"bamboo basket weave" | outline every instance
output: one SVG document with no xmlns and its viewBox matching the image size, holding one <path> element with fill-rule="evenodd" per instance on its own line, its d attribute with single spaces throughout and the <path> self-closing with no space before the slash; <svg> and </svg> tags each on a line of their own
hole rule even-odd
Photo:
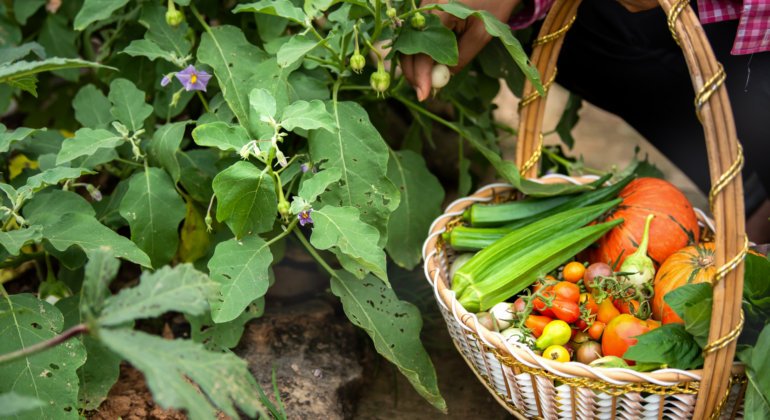
<svg viewBox="0 0 770 420">
<path fill-rule="evenodd" d="M 716 243 L 716 264 L 719 268 L 713 282 L 714 302 L 709 344 L 704 350 L 705 369 L 688 371 L 669 369 L 641 373 L 626 369 L 595 369 L 577 362 L 559 363 L 541 358 L 526 347 L 506 342 L 499 333 L 489 331 L 480 325 L 475 315 L 466 311 L 457 301 L 447 275 L 454 253 L 441 239 L 440 234 L 461 224 L 460 216 L 471 204 L 516 198 L 514 187 L 504 184 L 488 185 L 469 197 L 459 199 L 449 205 L 444 214 L 435 220 L 423 249 L 426 276 L 433 286 L 440 309 L 456 346 L 479 379 L 503 407 L 520 419 L 741 419 L 746 380 L 744 364 L 733 363 L 736 340 L 744 323 L 741 305 L 743 281 L 743 261 L 749 247 L 744 227 L 743 190 L 740 175 L 743 159 L 726 90 L 722 84 L 725 76 L 721 65 L 717 62 L 705 35 L 687 0 L 659 0 L 667 15 L 672 35 L 683 50 L 696 94 L 695 111 L 703 124 L 707 145 L 712 186 L 709 199 L 714 222 L 698 211 L 703 233 Z M 531 58 L 542 76 L 546 93 L 555 78 L 557 57 L 566 33 L 574 21 L 580 0 L 557 0 L 544 22 Z M 523 177 L 534 178 L 542 144 L 541 130 L 546 101 L 527 83 L 520 106 L 521 118 L 517 148 L 517 163 Z M 595 177 L 572 178 L 553 174 L 534 181 L 545 183 L 585 183 L 593 181 Z"/>
</svg>

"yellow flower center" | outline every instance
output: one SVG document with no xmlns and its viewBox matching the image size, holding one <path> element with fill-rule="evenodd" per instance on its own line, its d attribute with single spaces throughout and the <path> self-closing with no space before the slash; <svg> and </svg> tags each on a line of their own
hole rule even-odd
<svg viewBox="0 0 770 420">
<path fill-rule="evenodd" d="M 191 77 L 191 83 L 195 84 L 197 80 L 197 76 L 194 74 L 192 74 Z"/>
</svg>

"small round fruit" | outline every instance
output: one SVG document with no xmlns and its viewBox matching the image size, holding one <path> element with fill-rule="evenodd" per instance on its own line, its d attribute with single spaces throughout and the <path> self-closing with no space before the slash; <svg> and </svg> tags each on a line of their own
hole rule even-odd
<svg viewBox="0 0 770 420">
<path fill-rule="evenodd" d="M 449 70 L 447 66 L 443 64 L 438 63 L 434 65 L 431 73 L 432 87 L 438 89 L 446 86 L 450 78 L 450 74 Z"/>
<path fill-rule="evenodd" d="M 595 360 L 599 359 L 603 356 L 601 346 L 598 342 L 594 341 L 586 341 L 580 345 L 580 346 L 577 350 L 576 360 L 581 363 L 589 364 Z"/>
<path fill-rule="evenodd" d="M 547 359 L 562 363 L 569 362 L 570 360 L 569 354 L 566 348 L 560 345 L 552 345 L 546 349 L 543 353 L 543 357 Z"/>
<path fill-rule="evenodd" d="M 588 335 L 589 335 L 591 339 L 596 340 L 598 341 L 601 337 L 605 327 L 604 323 L 600 321 L 595 321 L 588 330 Z"/>
<path fill-rule="evenodd" d="M 616 317 L 606 326 L 602 340 L 602 348 L 605 356 L 613 356 L 622 357 L 629 347 L 637 343 L 637 338 L 633 338 L 652 330 L 658 328 L 658 324 L 654 322 L 641 320 L 630 315 L 622 314 Z M 626 360 L 629 365 L 634 365 L 635 362 Z"/>
<path fill-rule="evenodd" d="M 580 297 L 580 290 L 578 286 L 572 283 L 566 281 L 562 281 L 553 287 L 553 291 L 558 298 L 570 301 L 578 304 Z"/>
<path fill-rule="evenodd" d="M 613 273 L 612 269 L 607 263 L 598 262 L 590 265 L 586 270 L 583 277 L 584 283 L 589 292 L 593 290 L 592 285 L 595 277 L 599 276 L 610 277 Z"/>
<path fill-rule="evenodd" d="M 563 272 L 563 279 L 571 283 L 577 283 L 581 279 L 583 279 L 584 274 L 586 270 L 585 266 L 581 263 L 576 261 L 575 262 L 571 262 L 564 267 Z"/>
</svg>

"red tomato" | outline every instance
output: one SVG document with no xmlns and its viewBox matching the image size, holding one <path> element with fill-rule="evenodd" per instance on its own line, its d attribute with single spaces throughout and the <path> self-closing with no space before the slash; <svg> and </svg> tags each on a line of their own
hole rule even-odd
<svg viewBox="0 0 770 420">
<path fill-rule="evenodd" d="M 588 325 L 586 321 L 582 319 L 577 319 L 573 324 L 575 328 L 579 331 L 585 331 L 588 327 Z"/>
<path fill-rule="evenodd" d="M 578 329 L 572 328 L 571 330 L 571 334 L 570 341 L 573 340 L 579 331 Z M 570 348 L 571 350 L 571 345 Z M 569 346 L 569 343 L 568 344 Z M 566 345 L 565 346 L 566 348 Z"/>
<path fill-rule="evenodd" d="M 605 328 L 602 341 L 603 356 L 612 356 L 623 357 L 629 347 L 637 343 L 637 339 L 633 337 L 643 334 L 660 326 L 656 323 L 644 321 L 627 314 L 621 314 L 614 318 Z M 635 361 L 625 360 L 630 366 L 635 365 Z"/>
<path fill-rule="evenodd" d="M 565 281 L 559 283 L 553 287 L 553 291 L 558 298 L 573 302 L 578 304 L 580 297 L 580 291 L 579 287 L 575 284 Z"/>
<path fill-rule="evenodd" d="M 599 311 L 596 320 L 603 322 L 604 324 L 608 324 L 616 317 L 621 314 L 620 313 L 613 304 L 611 299 L 608 298 L 603 300 L 599 305 Z"/>
<path fill-rule="evenodd" d="M 535 293 L 543 287 L 543 283 L 541 283 L 539 279 L 532 285 L 532 289 L 533 293 Z M 548 274 L 545 278 L 547 282 L 552 282 L 557 280 L 552 276 Z M 551 290 L 553 286 L 548 286 L 550 287 L 545 290 Z"/>
<path fill-rule="evenodd" d="M 545 301 L 541 298 L 536 298 L 533 303 L 535 309 L 541 314 L 548 317 L 552 318 L 556 317 L 552 309 L 547 307 Z M 549 299 L 556 296 L 553 292 L 550 287 L 545 289 L 542 293 L 543 297 Z"/>
<path fill-rule="evenodd" d="M 578 305 L 574 302 L 558 298 L 556 298 L 552 303 L 552 310 L 556 317 L 561 320 L 568 323 L 572 323 L 578 320 L 580 315 L 580 310 Z"/>
<path fill-rule="evenodd" d="M 588 333 L 591 338 L 592 339 L 597 341 L 600 339 L 605 328 L 605 324 L 603 322 L 599 321 L 595 321 L 591 327 L 589 328 Z"/>
<path fill-rule="evenodd" d="M 553 319 L 546 316 L 529 315 L 525 323 L 526 327 L 532 330 L 535 337 L 539 338 L 542 334 L 544 329 Z"/>
<path fill-rule="evenodd" d="M 582 293 L 580 297 L 579 303 L 584 306 L 590 311 L 591 315 L 596 315 L 599 311 L 599 306 L 596 302 L 592 294 L 590 293 Z"/>
</svg>

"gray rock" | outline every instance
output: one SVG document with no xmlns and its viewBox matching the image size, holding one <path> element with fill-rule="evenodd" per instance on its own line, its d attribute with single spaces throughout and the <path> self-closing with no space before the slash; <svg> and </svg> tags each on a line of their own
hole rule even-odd
<svg viewBox="0 0 770 420">
<path fill-rule="evenodd" d="M 311 300 L 298 305 L 268 307 L 263 316 L 248 323 L 240 343 L 233 351 L 249 363 L 249 369 L 254 375 L 263 391 L 277 407 L 271 378 L 273 366 L 277 362 L 276 375 L 278 388 L 288 418 L 293 420 L 316 419 L 348 419 L 352 417 L 363 380 L 363 369 L 359 362 L 360 355 L 354 328 L 346 318 L 336 316 L 332 307 L 321 300 Z"/>
</svg>

